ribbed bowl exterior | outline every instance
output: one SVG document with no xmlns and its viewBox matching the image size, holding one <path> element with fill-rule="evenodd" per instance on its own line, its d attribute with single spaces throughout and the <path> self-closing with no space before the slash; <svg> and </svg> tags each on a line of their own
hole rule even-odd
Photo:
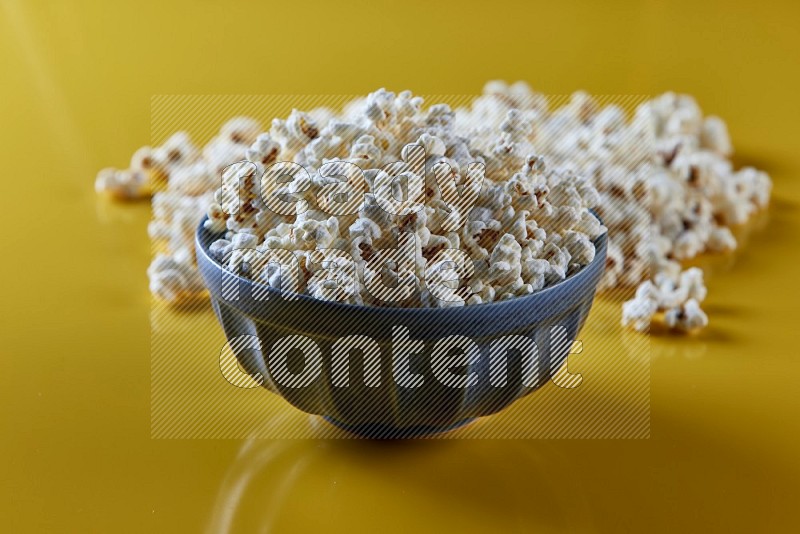
<svg viewBox="0 0 800 534">
<path fill-rule="evenodd" d="M 208 246 L 220 236 L 208 233 L 201 224 L 197 230 L 196 249 L 199 268 L 210 294 L 212 305 L 229 341 L 245 336 L 257 336 L 262 350 L 235 350 L 239 344 L 231 343 L 242 367 L 252 374 L 259 373 L 266 388 L 284 397 L 289 403 L 308 413 L 321 415 L 347 430 L 370 437 L 399 437 L 430 433 L 453 427 L 472 418 L 495 413 L 545 384 L 562 365 L 592 306 L 596 288 L 604 271 L 607 240 L 605 234 L 596 240 L 596 256 L 592 263 L 563 282 L 531 295 L 489 304 L 454 308 L 397 308 L 358 306 L 314 299 L 303 295 L 289 301 L 271 290 L 226 270 L 208 255 Z M 269 351 L 279 339 L 293 335 L 301 335 L 314 341 L 322 353 L 322 370 L 317 380 L 304 387 L 286 387 L 273 377 Z M 473 385 L 462 387 L 445 386 L 434 376 L 431 366 L 431 353 L 436 342 L 453 335 L 468 337 L 478 345 L 481 354 L 463 371 L 478 377 Z M 355 335 L 367 336 L 379 344 L 381 365 L 380 384 L 365 385 L 364 356 L 353 350 L 349 358 L 349 382 L 347 386 L 334 385 L 331 347 L 337 339 Z M 509 335 L 522 335 L 534 341 L 538 352 L 536 371 L 524 367 L 521 350 L 507 352 L 505 384 L 490 379 L 489 347 L 492 342 Z M 424 377 L 419 387 L 404 387 L 396 382 L 393 372 L 393 330 L 406 332 L 411 339 L 424 341 L 424 350 L 409 357 L 409 371 Z M 234 287 L 238 298 L 229 298 Z"/>
</svg>

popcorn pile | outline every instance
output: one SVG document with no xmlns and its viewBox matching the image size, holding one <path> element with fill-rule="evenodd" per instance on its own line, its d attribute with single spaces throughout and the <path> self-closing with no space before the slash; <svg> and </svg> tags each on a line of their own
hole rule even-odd
<svg viewBox="0 0 800 534">
<path fill-rule="evenodd" d="M 457 121 L 482 125 L 470 138 L 483 140 L 500 121 L 513 124 L 512 130 L 521 134 L 515 142 L 529 143 L 535 153 L 543 155 L 548 162 L 588 177 L 601 195 L 596 210 L 608 227 L 610 240 L 603 289 L 639 285 L 634 298 L 623 305 L 622 324 L 644 332 L 657 317 L 671 330 L 691 331 L 707 326 L 708 318 L 698 305 L 706 296 L 702 270 L 695 268 L 682 272 L 681 262 L 705 252 L 727 252 L 738 246 L 730 228 L 744 223 L 757 211 L 768 206 L 772 183 L 766 174 L 750 167 L 735 171 L 729 159 L 732 148 L 725 123 L 716 116 L 705 117 L 692 97 L 668 93 L 640 105 L 629 122 L 622 108 L 614 105 L 603 106 L 582 91 L 574 94 L 568 104 L 550 112 L 545 97 L 532 92 L 527 85 L 491 82 L 470 109 L 457 111 Z"/>
<path fill-rule="evenodd" d="M 387 273 L 392 281 L 402 280 L 416 290 L 399 305 L 436 307 L 486 303 L 532 293 L 566 278 L 594 260 L 594 239 L 607 230 L 588 210 L 598 203 L 598 191 L 585 179 L 572 171 L 549 168 L 525 146 L 518 149 L 512 123 L 501 124 L 491 145 L 476 147 L 456 129 L 455 114 L 448 106 L 439 104 L 423 110 L 423 100 L 407 92 L 396 94 L 381 89 L 360 102 L 352 103 L 342 115 L 321 123 L 309 115 L 295 110 L 286 120 L 275 120 L 269 133 L 259 135 L 246 153 L 249 163 L 233 165 L 222 174 L 223 187 L 217 191 L 208 212 L 207 229 L 228 234 L 213 244 L 210 252 L 234 271 L 244 264 L 254 266 L 266 251 L 289 250 L 299 259 L 301 285 L 312 296 L 357 304 L 381 305 L 386 301 L 369 288 L 386 273 L 371 266 L 369 260 L 380 250 L 393 250 L 404 232 L 414 235 L 409 256 L 415 260 L 411 266 L 396 264 Z M 333 216 L 324 191 L 339 182 L 334 176 L 347 174 L 347 164 L 354 164 L 364 172 L 350 175 L 350 183 L 365 181 L 362 205 L 356 210 Z M 459 266 L 463 285 L 454 283 L 436 294 L 420 273 L 442 273 L 456 260 L 451 250 L 465 251 L 472 264 Z M 320 250 L 337 249 L 355 261 L 355 276 L 347 276 L 339 269 L 322 269 Z M 277 285 L 275 264 L 250 270 L 249 277 Z M 269 201 L 273 196 L 296 196 L 298 206 L 287 212 Z M 277 183 L 276 178 L 288 172 L 294 179 L 288 184 Z M 408 183 L 407 199 L 399 189 L 400 178 Z M 294 163 L 274 168 L 274 161 Z M 444 274 L 433 275 L 444 282 Z"/>
<path fill-rule="evenodd" d="M 630 121 L 618 105 L 603 106 L 585 93 L 575 93 L 568 104 L 551 110 L 547 98 L 521 83 L 490 82 L 470 107 L 453 110 L 443 103 L 423 108 L 423 101 L 409 92 L 394 94 L 383 89 L 348 104 L 340 114 L 322 108 L 274 120 L 267 134 L 254 119 L 233 118 L 201 152 L 184 133 L 175 134 L 162 147 L 139 149 L 127 170 L 106 169 L 98 175 L 96 190 L 122 200 L 153 195 L 154 220 L 148 229 L 152 238 L 164 243 L 165 252 L 156 256 L 149 270 L 152 292 L 176 304 L 200 297 L 203 291 L 192 253 L 194 226 L 207 211 L 209 229 L 225 234 L 210 251 L 231 269 L 254 264 L 256 252 L 289 250 L 299 259 L 301 279 L 308 293 L 318 298 L 377 305 L 367 288 L 382 273 L 370 271 L 368 260 L 380 250 L 397 247 L 403 231 L 414 235 L 416 265 L 409 269 L 396 268 L 391 277 L 412 281 L 418 291 L 406 306 L 448 306 L 489 302 L 535 292 L 574 273 L 594 259 L 593 239 L 607 230 L 588 210 L 593 207 L 609 230 L 609 241 L 604 289 L 639 285 L 634 298 L 623 305 L 623 325 L 645 332 L 656 319 L 671 329 L 690 331 L 708 324 L 699 304 L 706 295 L 701 269 L 682 270 L 681 262 L 707 251 L 728 251 L 737 246 L 729 227 L 742 223 L 769 202 L 771 183 L 767 175 L 750 167 L 735 171 L 728 158 L 732 150 L 725 123 L 716 117 L 704 117 L 692 97 L 668 93 L 639 106 Z M 363 169 L 365 201 L 355 214 L 332 215 L 319 203 L 337 178 L 319 169 L 350 162 Z M 449 286 L 444 295 L 432 295 L 418 272 L 438 273 L 457 259 L 448 255 L 451 250 L 464 250 L 472 261 L 457 267 L 468 283 Z M 357 276 L 342 269 L 321 268 L 321 249 L 335 249 L 356 260 Z M 476 162 L 482 163 L 485 174 L 470 211 L 454 203 L 456 187 L 467 198 Z M 378 191 L 397 187 L 397 174 L 407 181 L 408 196 L 387 212 Z M 292 174 L 291 182 L 271 181 L 273 189 L 261 191 L 261 174 L 276 162 L 286 162 L 281 174 Z M 298 200 L 296 212 L 278 211 L 269 201 L 271 194 Z M 247 273 L 274 286 L 281 284 L 273 265 Z M 424 171 L 413 167 L 408 152 L 416 145 L 425 148 Z M 415 187 L 420 189 L 422 209 L 412 209 Z"/>
<path fill-rule="evenodd" d="M 184 132 L 175 133 L 159 148 L 144 147 L 135 152 L 128 169 L 122 170 L 110 168 L 100 171 L 95 184 L 97 192 L 118 200 L 135 200 L 152 196 L 153 219 L 148 228 L 151 239 L 164 245 L 166 251 L 156 255 L 148 270 L 151 292 L 171 303 L 178 304 L 190 303 L 203 297 L 205 288 L 196 266 L 193 246 L 194 232 L 198 223 L 213 200 L 213 191 L 219 184 L 219 172 L 231 162 L 243 159 L 247 149 L 261 128 L 260 123 L 251 119 L 239 118 L 226 122 L 218 135 L 201 151 L 192 143 L 188 134 Z"/>
</svg>

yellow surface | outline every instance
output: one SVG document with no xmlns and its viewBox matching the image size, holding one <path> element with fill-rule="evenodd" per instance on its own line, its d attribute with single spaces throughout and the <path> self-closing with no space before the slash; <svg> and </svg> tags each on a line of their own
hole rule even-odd
<svg viewBox="0 0 800 534">
<path fill-rule="evenodd" d="M 790 3 L 697 2 L 550 3 L 458 3 L 398 2 L 384 8 L 352 2 L 257 4 L 233 2 L 60 2 L 0 0 L 0 135 L 6 183 L 0 390 L 1 439 L 0 530 L 7 532 L 215 532 L 231 524 L 236 532 L 353 531 L 357 532 L 462 531 L 795 531 L 800 463 L 797 456 L 800 360 L 795 349 L 800 185 L 798 181 L 798 8 Z M 775 181 L 774 200 L 766 222 L 733 261 L 716 261 L 709 281 L 711 328 L 695 339 L 655 338 L 651 366 L 651 439 L 630 441 L 441 441 L 407 444 L 299 441 L 167 441 L 150 439 L 150 387 L 147 205 L 119 206 L 96 201 L 91 184 L 99 167 L 125 164 L 134 148 L 149 142 L 151 94 L 173 93 L 362 93 L 380 86 L 426 93 L 470 93 L 492 78 L 525 79 L 540 91 L 655 94 L 668 88 L 695 94 L 705 110 L 728 119 L 739 161 L 768 169 Z"/>
</svg>

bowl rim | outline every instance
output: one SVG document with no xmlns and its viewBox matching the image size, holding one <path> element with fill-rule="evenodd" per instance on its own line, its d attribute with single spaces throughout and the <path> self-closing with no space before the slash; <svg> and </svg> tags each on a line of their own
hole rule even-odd
<svg viewBox="0 0 800 534">
<path fill-rule="evenodd" d="M 479 314 L 484 317 L 483 313 L 491 309 L 497 312 L 506 311 L 536 300 L 550 300 L 550 296 L 563 292 L 566 286 L 576 284 L 583 286 L 599 268 L 600 272 L 592 289 L 595 290 L 604 271 L 608 237 L 608 229 L 591 241 L 597 250 L 594 259 L 575 274 L 543 289 L 530 294 L 509 299 L 466 306 L 440 307 L 388 307 L 323 300 L 301 293 L 294 293 L 291 302 L 280 298 L 276 300 L 305 304 L 311 306 L 318 306 L 321 310 L 354 313 L 369 313 L 373 315 L 383 315 L 395 317 L 413 317 L 417 319 L 427 314 L 442 319 L 444 315 L 460 315 Z M 204 226 L 208 216 L 204 215 L 195 232 L 195 248 L 198 255 L 202 253 L 203 259 L 212 265 L 225 276 L 235 279 L 238 283 L 264 291 L 271 296 L 281 297 L 281 293 L 270 286 L 239 275 L 228 270 L 210 255 L 204 242 L 210 237 L 223 234 L 208 231 Z M 589 211 L 603 224 L 602 220 L 593 209 Z M 602 265 L 597 264 L 602 257 Z"/>
</svg>

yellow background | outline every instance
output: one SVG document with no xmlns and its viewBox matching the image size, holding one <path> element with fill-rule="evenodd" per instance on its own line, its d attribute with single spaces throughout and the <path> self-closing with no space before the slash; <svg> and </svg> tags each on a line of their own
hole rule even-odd
<svg viewBox="0 0 800 534">
<path fill-rule="evenodd" d="M 160 2 L 0 0 L 0 150 L 4 172 L 3 301 L 0 346 L 0 530 L 11 532 L 198 532 L 232 523 L 237 531 L 500 531 L 794 531 L 800 464 L 797 454 L 800 359 L 795 348 L 800 185 L 798 181 L 798 7 L 791 3 L 699 2 L 394 2 L 379 6 L 353 2 Z M 150 439 L 150 388 L 147 205 L 117 206 L 96 201 L 91 185 L 98 168 L 126 164 L 133 149 L 150 141 L 150 95 L 168 93 L 363 93 L 381 86 L 431 94 L 471 94 L 490 78 L 527 79 L 539 91 L 654 94 L 671 89 L 695 94 L 703 108 L 728 120 L 740 164 L 754 164 L 772 173 L 775 197 L 764 225 L 732 261 L 716 262 L 709 280 L 711 327 L 696 339 L 655 338 L 651 366 L 651 439 L 631 441 L 440 441 L 406 444 L 298 441 L 167 441 Z"/>
</svg>

